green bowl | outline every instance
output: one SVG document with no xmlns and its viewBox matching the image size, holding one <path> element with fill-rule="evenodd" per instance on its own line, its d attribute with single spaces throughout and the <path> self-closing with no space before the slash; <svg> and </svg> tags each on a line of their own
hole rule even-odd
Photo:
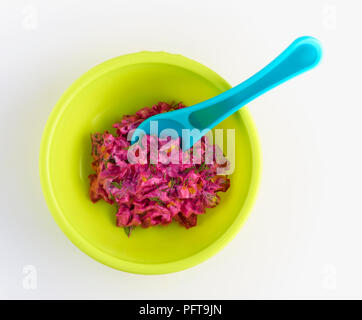
<svg viewBox="0 0 362 320">
<path fill-rule="evenodd" d="M 147 229 L 136 228 L 129 239 L 123 230 L 115 225 L 115 208 L 103 201 L 93 204 L 88 196 L 91 155 L 90 133 L 107 131 L 125 114 L 131 114 L 145 106 L 149 106 L 160 101 L 181 101 L 187 105 L 192 105 L 216 95 L 230 88 L 229 84 L 218 75 L 203 65 L 182 56 L 160 52 L 142 52 L 122 56 L 109 60 L 93 68 L 74 82 L 57 103 L 48 120 L 42 138 L 39 163 L 40 176 L 43 192 L 49 208 L 58 224 L 71 241 L 83 251 L 103 264 L 124 271 L 143 274 L 161 274 L 179 271 L 196 265 L 207 259 L 217 252 L 236 235 L 247 217 L 256 196 L 261 168 L 261 157 L 258 139 L 253 122 L 245 107 L 221 123 L 218 128 L 235 129 L 236 143 L 235 154 L 235 169 L 231 176 L 231 187 L 227 192 L 222 194 L 219 206 L 208 210 L 205 215 L 199 216 L 197 226 L 187 230 L 174 222 L 167 226 L 159 226 Z"/>
</svg>

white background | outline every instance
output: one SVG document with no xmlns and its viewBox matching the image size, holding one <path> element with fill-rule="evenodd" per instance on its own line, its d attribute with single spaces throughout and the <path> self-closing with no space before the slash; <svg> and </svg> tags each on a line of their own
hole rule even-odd
<svg viewBox="0 0 362 320">
<path fill-rule="evenodd" d="M 23 298 L 27 299 L 52 298 L 184 299 L 297 298 L 361 298 L 362 272 L 361 244 L 362 240 L 361 149 L 361 79 L 362 63 L 361 30 L 361 2 L 349 0 L 257 1 L 196 1 L 136 1 L 68 1 L 2 1 L 0 5 L 0 137 L 1 141 L 0 234 L 0 298 Z M 182 54 L 205 64 L 234 85 L 246 79 L 282 51 L 293 40 L 300 35 L 312 35 L 320 39 L 324 47 L 324 59 L 318 68 L 291 81 L 248 105 L 259 131 L 263 154 L 263 175 L 258 199 L 249 219 L 237 237 L 221 252 L 204 263 L 186 271 L 162 276 L 147 276 L 128 274 L 111 269 L 91 259 L 72 244 L 57 226 L 47 208 L 41 192 L 38 174 L 38 152 L 42 131 L 50 111 L 66 88 L 85 71 L 103 61 L 122 54 L 144 50 L 165 51 Z M 34 291 L 23 285 L 27 265 L 35 266 L 37 273 L 37 286 Z"/>
</svg>

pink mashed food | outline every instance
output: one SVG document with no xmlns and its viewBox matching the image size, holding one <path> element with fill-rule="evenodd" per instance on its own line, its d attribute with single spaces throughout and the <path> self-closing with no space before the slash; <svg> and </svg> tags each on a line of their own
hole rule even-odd
<svg viewBox="0 0 362 320">
<path fill-rule="evenodd" d="M 175 220 L 187 229 L 196 226 L 198 215 L 205 213 L 206 208 L 211 208 L 217 206 L 221 200 L 217 192 L 226 192 L 230 185 L 230 181 L 225 174 L 217 174 L 228 165 L 226 158 L 224 163 L 218 164 L 216 160 L 216 155 L 221 152 L 217 146 L 209 144 L 207 138 L 203 137 L 188 153 L 191 163 L 172 163 L 164 164 L 162 157 L 169 156 L 173 148 L 173 155 L 181 159 L 185 154 L 177 144 L 169 147 L 170 140 L 158 140 L 159 160 L 157 164 L 150 164 L 150 148 L 140 149 L 136 153 L 143 152 L 144 159 L 148 159 L 146 164 L 129 162 L 127 154 L 131 145 L 127 138 L 129 131 L 137 128 L 142 121 L 156 114 L 171 111 L 185 107 L 182 103 L 168 104 L 163 101 L 151 107 L 144 107 L 133 115 L 125 115 L 120 122 L 113 125 L 116 130 L 115 136 L 107 131 L 102 134 L 96 133 L 91 135 L 93 160 L 92 167 L 95 173 L 90 175 L 90 198 L 94 203 L 101 199 L 117 206 L 116 221 L 117 226 L 125 228 L 125 232 L 129 236 L 132 229 L 137 226 L 145 228 L 158 225 L 166 225 Z M 200 149 L 201 160 L 193 161 L 193 150 L 197 144 Z M 214 151 L 211 161 L 206 162 L 206 152 L 211 147 Z M 150 144 L 155 137 L 145 136 L 142 141 Z M 167 150 L 163 150 L 165 146 L 169 146 Z"/>
</svg>

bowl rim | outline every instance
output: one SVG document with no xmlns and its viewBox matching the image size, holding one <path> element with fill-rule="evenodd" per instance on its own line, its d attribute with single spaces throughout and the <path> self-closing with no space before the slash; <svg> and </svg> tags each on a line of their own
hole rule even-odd
<svg viewBox="0 0 362 320">
<path fill-rule="evenodd" d="M 260 182 L 262 166 L 260 143 L 257 131 L 249 111 L 244 107 L 238 111 L 246 127 L 251 145 L 252 157 L 252 164 L 251 181 L 244 205 L 233 222 L 223 234 L 208 246 L 188 257 L 167 263 L 135 263 L 112 256 L 102 251 L 81 236 L 66 219 L 54 194 L 49 171 L 49 153 L 54 132 L 58 122 L 67 106 L 74 96 L 91 82 L 97 78 L 117 68 L 135 64 L 148 63 L 158 63 L 169 64 L 186 69 L 204 77 L 223 91 L 231 88 L 230 84 L 215 72 L 200 63 L 181 55 L 164 52 L 157 52 L 144 51 L 119 56 L 108 60 L 92 68 L 75 81 L 62 95 L 51 112 L 43 131 L 40 147 L 39 158 L 39 172 L 41 185 L 48 208 L 58 225 L 75 246 L 94 259 L 108 266 L 122 271 L 139 274 L 165 274 L 179 271 L 193 267 L 213 256 L 235 237 L 247 219 L 255 201 Z"/>
</svg>

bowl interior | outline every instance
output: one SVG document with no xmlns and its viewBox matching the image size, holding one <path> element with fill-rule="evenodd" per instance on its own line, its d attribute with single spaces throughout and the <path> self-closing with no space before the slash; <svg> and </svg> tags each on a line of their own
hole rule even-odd
<svg viewBox="0 0 362 320">
<path fill-rule="evenodd" d="M 247 214 L 246 203 L 250 194 L 254 192 L 257 166 L 255 160 L 258 156 L 255 152 L 256 137 L 252 134 L 253 128 L 246 110 L 235 114 L 220 124 L 218 128 L 235 129 L 235 169 L 231 177 L 231 186 L 227 193 L 220 193 L 221 199 L 220 205 L 212 209 L 208 209 L 206 214 L 198 217 L 198 225 L 194 228 L 186 230 L 175 222 L 168 226 L 160 226 L 147 229 L 136 228 L 129 239 L 121 228 L 116 227 L 115 220 L 116 208 L 102 201 L 93 204 L 88 197 L 91 156 L 90 133 L 108 131 L 114 132 L 111 125 L 120 120 L 123 114 L 131 114 L 145 106 L 149 106 L 160 101 L 180 101 L 189 106 L 216 95 L 229 88 L 228 84 L 210 70 L 194 62 L 202 72 L 197 72 L 192 68 L 185 67 L 169 59 L 167 63 L 142 59 L 125 63 L 120 63 L 119 57 L 89 71 L 71 87 L 59 102 L 48 121 L 41 148 L 40 167 L 43 188 L 48 203 L 55 218 L 70 239 L 84 251 L 98 260 L 111 266 L 122 270 L 145 273 L 159 273 L 175 271 L 192 265 L 206 258 L 207 249 L 213 246 L 231 230 L 236 221 L 239 225 Z M 226 134 L 224 134 L 224 153 L 229 155 L 234 151 L 226 150 Z M 167 264 L 172 267 L 168 269 L 155 267 Z M 176 55 L 177 61 L 190 60 Z M 188 259 L 188 263 L 183 265 L 181 261 Z"/>
</svg>

